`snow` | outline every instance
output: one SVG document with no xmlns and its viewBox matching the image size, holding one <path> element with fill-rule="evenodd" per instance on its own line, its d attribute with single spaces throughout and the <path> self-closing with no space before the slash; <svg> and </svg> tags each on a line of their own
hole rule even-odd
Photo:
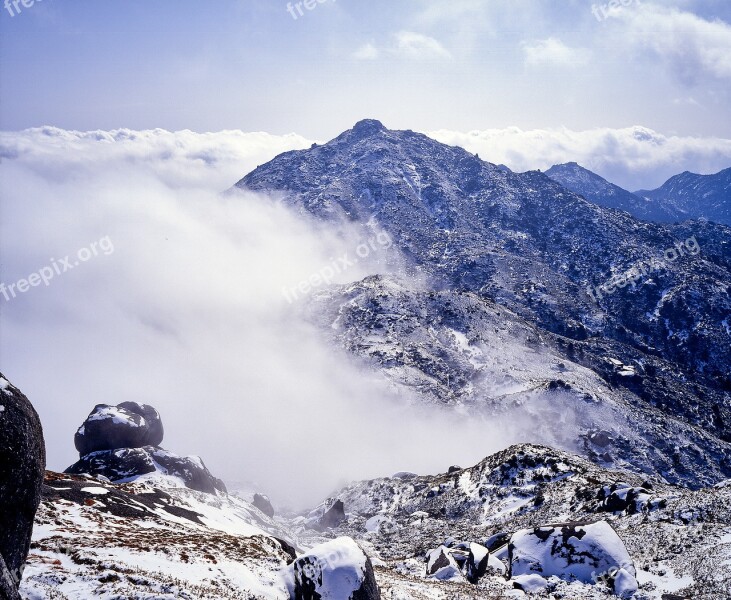
<svg viewBox="0 0 731 600">
<path fill-rule="evenodd" d="M 619 569 L 625 570 L 628 577 L 634 579 L 635 569 L 631 559 L 622 541 L 611 526 L 605 520 L 588 525 L 574 527 L 578 533 L 584 532 L 580 539 L 575 534 L 563 539 L 565 527 L 560 526 L 521 530 L 512 536 L 511 543 L 513 549 L 512 571 L 513 575 L 528 575 L 538 572 L 544 577 L 556 576 L 562 579 L 570 580 L 574 579 L 586 583 L 593 583 L 605 577 L 612 576 Z"/>
<path fill-rule="evenodd" d="M 540 592 L 546 588 L 548 584 L 547 580 L 539 575 L 529 574 L 515 577 L 512 580 L 520 585 L 523 590 L 529 593 L 536 593 Z"/>
<path fill-rule="evenodd" d="M 105 495 L 109 493 L 108 489 L 101 487 L 91 486 L 93 487 L 89 487 L 81 488 L 81 492 L 89 493 L 95 495 Z"/>
<path fill-rule="evenodd" d="M 637 573 L 637 582 L 643 587 L 651 583 L 655 585 L 657 590 L 667 593 L 672 593 L 680 591 L 692 585 L 695 582 L 691 576 L 677 576 L 671 567 L 663 564 L 661 569 L 659 569 L 660 565 L 657 565 L 658 569 L 663 575 L 640 569 Z"/>
<path fill-rule="evenodd" d="M 371 532 L 378 532 L 382 523 L 386 522 L 390 519 L 383 515 L 377 515 L 370 518 L 366 521 L 365 526 L 366 531 Z"/>
<path fill-rule="evenodd" d="M 94 421 L 110 419 L 111 418 L 115 424 L 124 425 L 137 428 L 146 425 L 144 418 L 135 414 L 134 417 L 136 417 L 142 422 L 138 423 L 129 413 L 115 406 L 107 406 L 98 409 L 88 417 L 87 421 Z"/>
</svg>

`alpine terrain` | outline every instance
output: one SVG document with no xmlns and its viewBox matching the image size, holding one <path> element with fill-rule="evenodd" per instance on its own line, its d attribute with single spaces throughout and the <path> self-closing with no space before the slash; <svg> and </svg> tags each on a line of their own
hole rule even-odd
<svg viewBox="0 0 731 600">
<path fill-rule="evenodd" d="M 347 284 L 323 286 L 300 299 L 303 317 L 318 327 L 323 338 L 419 405 L 435 405 L 481 422 L 510 423 L 519 442 L 472 465 L 451 465 L 449 449 L 465 443 L 458 429 L 448 428 L 424 450 L 443 462 L 442 473 L 384 473 L 380 479 L 352 482 L 304 512 L 289 511 L 262 493 L 231 493 L 200 459 L 163 450 L 163 417 L 153 407 L 132 401 L 94 407 L 74 435 L 79 460 L 64 473 L 46 472 L 20 593 L 23 598 L 239 598 L 313 600 L 436 600 L 524 598 L 674 600 L 731 598 L 731 230 L 722 217 L 729 191 L 720 180 L 681 175 L 656 193 L 631 194 L 572 163 L 541 172 L 516 173 L 412 131 L 391 131 L 376 120 L 364 120 L 328 143 L 282 154 L 245 176 L 227 194 L 227 201 L 247 201 L 237 190 L 261 191 L 326 228 L 391 239 L 383 271 Z M 703 210 L 705 219 L 693 220 L 692 206 Z M 0 395 L 17 395 L 7 382 Z M 328 436 L 324 427 L 311 435 Z"/>
</svg>

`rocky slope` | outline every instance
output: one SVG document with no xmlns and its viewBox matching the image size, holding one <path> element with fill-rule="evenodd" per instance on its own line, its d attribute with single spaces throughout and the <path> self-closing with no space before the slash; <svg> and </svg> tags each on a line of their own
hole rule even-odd
<svg viewBox="0 0 731 600">
<path fill-rule="evenodd" d="M 530 588 L 535 598 L 594 599 L 623 596 L 643 600 L 718 600 L 731 595 L 731 484 L 693 492 L 625 471 L 604 469 L 569 453 L 533 445 L 519 445 L 489 457 L 470 468 L 451 467 L 444 475 L 423 476 L 407 473 L 348 485 L 308 514 L 270 517 L 247 502 L 222 492 L 207 494 L 184 488 L 165 487 L 169 480 L 135 482 L 118 485 L 88 477 L 47 473 L 21 593 L 24 598 L 245 598 L 268 599 L 309 598 L 303 591 L 309 584 L 332 600 L 385 598 L 390 600 L 524 598 Z M 341 501 L 338 519 L 322 519 Z"/>
<path fill-rule="evenodd" d="M 415 578 L 429 579 L 426 555 L 442 545 L 458 554 L 461 548 L 469 551 L 471 543 L 487 548 L 498 561 L 475 586 L 486 597 L 507 597 L 518 571 L 515 561 L 520 561 L 520 538 L 536 528 L 548 532 L 561 523 L 605 523 L 613 527 L 625 548 L 640 587 L 632 597 L 665 599 L 687 598 L 712 600 L 731 597 L 731 487 L 728 483 L 695 492 L 665 484 L 657 478 L 642 478 L 630 472 L 604 469 L 568 453 L 532 445 L 520 445 L 507 449 L 466 470 L 455 467 L 438 476 L 419 476 L 407 473 L 349 485 L 300 521 L 299 535 L 307 536 L 307 528 L 337 499 L 345 504 L 346 518 L 329 535 L 349 535 L 361 541 L 387 567 Z M 556 580 L 546 575 L 549 582 L 538 597 L 585 598 L 607 598 L 613 595 L 610 577 L 598 566 L 587 584 L 572 581 L 565 568 Z M 456 583 L 467 583 L 467 572 L 458 569 L 447 578 Z"/>
</svg>

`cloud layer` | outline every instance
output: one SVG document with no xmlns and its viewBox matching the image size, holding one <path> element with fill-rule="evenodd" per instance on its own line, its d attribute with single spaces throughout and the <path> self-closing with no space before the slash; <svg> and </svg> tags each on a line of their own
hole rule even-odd
<svg viewBox="0 0 731 600">
<path fill-rule="evenodd" d="M 722 138 L 709 138 L 668 136 L 644 127 L 638 126 L 618 129 L 604 128 L 582 131 L 574 131 L 567 129 L 547 129 L 525 130 L 518 128 L 495 129 L 467 132 L 439 130 L 427 134 L 444 143 L 460 146 L 479 155 L 482 159 L 498 164 L 504 164 L 516 171 L 539 169 L 544 170 L 555 164 L 574 161 L 631 191 L 657 188 L 670 177 L 686 170 L 702 174 L 714 173 L 731 166 L 731 140 Z"/>
</svg>

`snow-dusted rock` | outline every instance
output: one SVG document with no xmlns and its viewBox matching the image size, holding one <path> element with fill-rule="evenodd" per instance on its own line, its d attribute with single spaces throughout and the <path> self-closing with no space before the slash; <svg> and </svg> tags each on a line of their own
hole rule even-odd
<svg viewBox="0 0 731 600">
<path fill-rule="evenodd" d="M 479 544 L 471 543 L 469 546 L 469 554 L 464 568 L 466 577 L 469 582 L 474 584 L 478 582 L 480 578 L 486 574 L 489 564 L 489 552 L 487 548 Z"/>
<path fill-rule="evenodd" d="M 45 468 L 45 448 L 42 428 L 38 416 L 29 400 L 0 374 L 0 597 L 12 599 L 17 598 L 17 592 L 29 548 L 34 517 L 41 498 L 40 492 Z"/>
<path fill-rule="evenodd" d="M 437 548 L 432 550 L 427 554 L 426 573 L 427 577 L 445 581 L 459 581 L 463 580 L 463 575 L 460 567 L 455 558 L 454 554 L 451 549 L 443 545 Z"/>
<path fill-rule="evenodd" d="M 116 406 L 101 404 L 97 405 L 89 415 L 75 435 L 75 445 L 81 457 L 92 452 L 122 448 L 141 448 L 145 446 L 158 446 L 163 440 L 163 429 L 159 413 L 152 407 L 131 402 L 127 402 Z"/>
<path fill-rule="evenodd" d="M 141 404 L 129 401 L 120 403 L 118 407 L 139 415 L 144 418 L 148 431 L 148 439 L 145 445 L 158 446 L 162 443 L 164 436 L 164 429 L 161 417 L 158 411 L 150 405 Z"/>
<path fill-rule="evenodd" d="M 594 523 L 569 523 L 521 530 L 512 535 L 509 546 L 510 578 L 539 575 L 545 579 L 555 576 L 568 581 L 578 581 L 591 584 L 606 581 L 616 592 L 628 597 L 637 590 L 636 573 L 634 565 L 622 541 L 611 526 L 605 520 Z"/>
<path fill-rule="evenodd" d="M 315 547 L 295 561 L 287 569 L 286 574 L 292 600 L 380 600 L 381 596 L 370 560 L 352 538 L 341 537 Z"/>
<path fill-rule="evenodd" d="M 194 490 L 209 493 L 226 490 L 225 484 L 213 476 L 200 458 L 196 456 L 182 457 L 161 448 L 148 446 L 141 448 L 123 448 L 93 452 L 86 455 L 65 471 L 70 474 L 86 474 L 94 476 L 102 476 L 113 482 L 133 481 L 138 478 L 154 474 L 164 478 L 172 479 L 172 485 L 176 483 Z"/>
<path fill-rule="evenodd" d="M 336 527 L 346 520 L 344 504 L 341 500 L 336 500 L 328 510 L 323 514 L 318 523 L 319 528 L 324 529 Z"/>
</svg>

